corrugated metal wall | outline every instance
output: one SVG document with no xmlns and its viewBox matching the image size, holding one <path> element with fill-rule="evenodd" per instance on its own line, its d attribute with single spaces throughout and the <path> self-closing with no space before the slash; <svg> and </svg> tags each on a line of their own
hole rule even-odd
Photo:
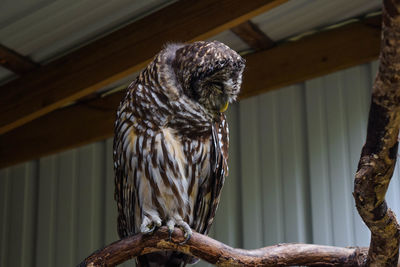
<svg viewBox="0 0 400 267">
<path fill-rule="evenodd" d="M 360 66 L 245 100 L 230 108 L 229 115 L 231 137 L 230 160 L 230 174 L 226 182 L 212 234 L 216 239 L 236 247 L 255 248 L 282 242 L 305 242 L 343 246 L 358 245 L 369 245 L 369 234 L 356 213 L 351 193 L 354 174 L 365 135 L 370 90 L 376 67 L 375 63 Z M 116 209 L 113 197 L 112 139 L 6 169 L 0 171 L 0 266 L 74 266 L 94 250 L 117 239 L 116 230 Z M 388 197 L 391 207 L 400 215 L 399 170 L 396 170 Z"/>
</svg>

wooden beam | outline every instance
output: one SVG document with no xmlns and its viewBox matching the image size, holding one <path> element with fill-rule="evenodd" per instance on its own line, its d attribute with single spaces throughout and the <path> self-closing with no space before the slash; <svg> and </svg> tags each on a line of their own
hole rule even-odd
<svg viewBox="0 0 400 267">
<path fill-rule="evenodd" d="M 0 136 L 0 168 L 19 163 L 24 161 L 59 152 L 89 143 L 101 140 L 112 136 L 114 123 L 116 116 L 116 111 L 119 101 L 122 99 L 124 90 L 109 96 L 81 103 L 54 111 L 11 131 Z"/>
<path fill-rule="evenodd" d="M 12 50 L 3 45 L 0 44 L 0 65 L 19 75 L 22 75 L 33 70 L 39 66 L 39 65 L 30 60 L 28 57 L 23 56 Z"/>
<path fill-rule="evenodd" d="M 94 92 L 108 84 L 137 71 L 144 67 L 147 63 L 160 49 L 165 43 L 173 41 L 188 41 L 206 39 L 224 30 L 229 29 L 255 16 L 286 2 L 288 0 L 256 0 L 252 1 L 230 0 L 186 0 L 177 2 L 142 19 L 132 23 L 57 60 L 27 75 L 0 88 L 0 134 L 7 132 L 66 104 Z"/>
<path fill-rule="evenodd" d="M 275 42 L 267 36 L 264 32 L 260 30 L 258 26 L 253 23 L 249 20 L 232 28 L 231 31 L 234 33 L 241 39 L 246 43 L 253 49 L 256 51 L 265 50 L 270 48 L 274 46 Z"/>
<path fill-rule="evenodd" d="M 241 96 L 241 99 L 255 95 L 342 69 L 371 61 L 378 58 L 380 38 L 380 17 L 369 19 L 324 32 L 309 36 L 297 41 L 277 46 L 269 50 L 255 53 L 246 56 L 247 63 Z M 93 100 L 55 111 L 41 118 L 0 136 L 0 168 L 81 145 L 111 137 L 113 133 L 113 124 L 118 103 L 122 96 L 120 92 L 101 99 Z"/>
<path fill-rule="evenodd" d="M 275 47 L 271 49 L 251 54 L 246 57 L 246 66 L 241 94 L 241 98 L 249 97 L 313 78 L 353 66 L 369 62 L 377 58 L 379 54 L 380 42 L 380 33 L 381 16 L 377 17 L 369 18 L 359 22 L 353 23 L 334 29 L 318 33 L 293 42 L 289 42 Z"/>
</svg>

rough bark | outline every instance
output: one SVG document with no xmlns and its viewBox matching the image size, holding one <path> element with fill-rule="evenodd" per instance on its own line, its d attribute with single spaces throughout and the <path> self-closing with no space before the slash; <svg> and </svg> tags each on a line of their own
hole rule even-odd
<svg viewBox="0 0 400 267">
<path fill-rule="evenodd" d="M 168 233 L 166 227 L 162 227 L 156 231 L 153 235 L 145 235 L 139 234 L 113 243 L 101 250 L 97 251 L 83 261 L 78 267 L 86 266 L 90 267 L 99 266 L 114 266 L 134 257 L 151 252 L 163 250 L 171 250 L 180 251 L 201 258 L 206 261 L 217 266 L 291 266 L 296 265 L 319 266 L 358 266 L 365 261 L 368 248 L 345 248 L 305 244 L 280 244 L 263 248 L 252 250 L 235 249 L 211 238 L 197 233 L 194 233 L 190 240 L 184 245 L 177 245 L 184 240 L 183 234 L 180 229 L 175 229 L 172 238 L 172 242 L 168 240 Z"/>
<path fill-rule="evenodd" d="M 379 70 L 373 88 L 368 124 L 367 139 L 362 151 L 354 184 L 354 196 L 359 213 L 371 232 L 371 241 L 368 256 L 364 266 L 397 266 L 399 250 L 399 225 L 393 213 L 387 206 L 385 199 L 385 195 L 394 170 L 397 157 L 398 145 L 398 137 L 400 121 L 400 48 L 400 0 L 384 0 L 383 11 L 382 38 Z"/>
</svg>

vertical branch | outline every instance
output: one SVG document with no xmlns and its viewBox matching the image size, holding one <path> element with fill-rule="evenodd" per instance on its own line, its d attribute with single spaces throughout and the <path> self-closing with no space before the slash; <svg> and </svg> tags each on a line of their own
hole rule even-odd
<svg viewBox="0 0 400 267">
<path fill-rule="evenodd" d="M 371 266 L 397 266 L 399 250 L 399 225 L 394 214 L 387 206 L 385 199 L 386 192 L 395 167 L 398 147 L 398 137 L 400 122 L 400 24 L 400 0 L 383 0 L 382 37 L 379 70 L 373 87 L 366 142 L 362 150 L 354 185 L 354 196 L 357 208 L 359 213 L 371 232 L 371 241 L 367 260 L 364 265 Z"/>
</svg>

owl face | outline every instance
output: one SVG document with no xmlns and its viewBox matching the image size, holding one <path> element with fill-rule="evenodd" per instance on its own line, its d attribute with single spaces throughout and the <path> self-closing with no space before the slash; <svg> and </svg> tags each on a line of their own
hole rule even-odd
<svg viewBox="0 0 400 267">
<path fill-rule="evenodd" d="M 223 112 L 227 109 L 229 103 L 235 101 L 239 93 L 242 80 L 242 75 L 245 65 L 245 60 L 238 54 L 227 46 L 217 41 L 211 42 L 197 42 L 187 45 L 176 51 L 176 59 L 178 59 L 175 65 L 175 71 L 185 94 L 202 105 L 208 112 L 213 114 Z"/>
</svg>

